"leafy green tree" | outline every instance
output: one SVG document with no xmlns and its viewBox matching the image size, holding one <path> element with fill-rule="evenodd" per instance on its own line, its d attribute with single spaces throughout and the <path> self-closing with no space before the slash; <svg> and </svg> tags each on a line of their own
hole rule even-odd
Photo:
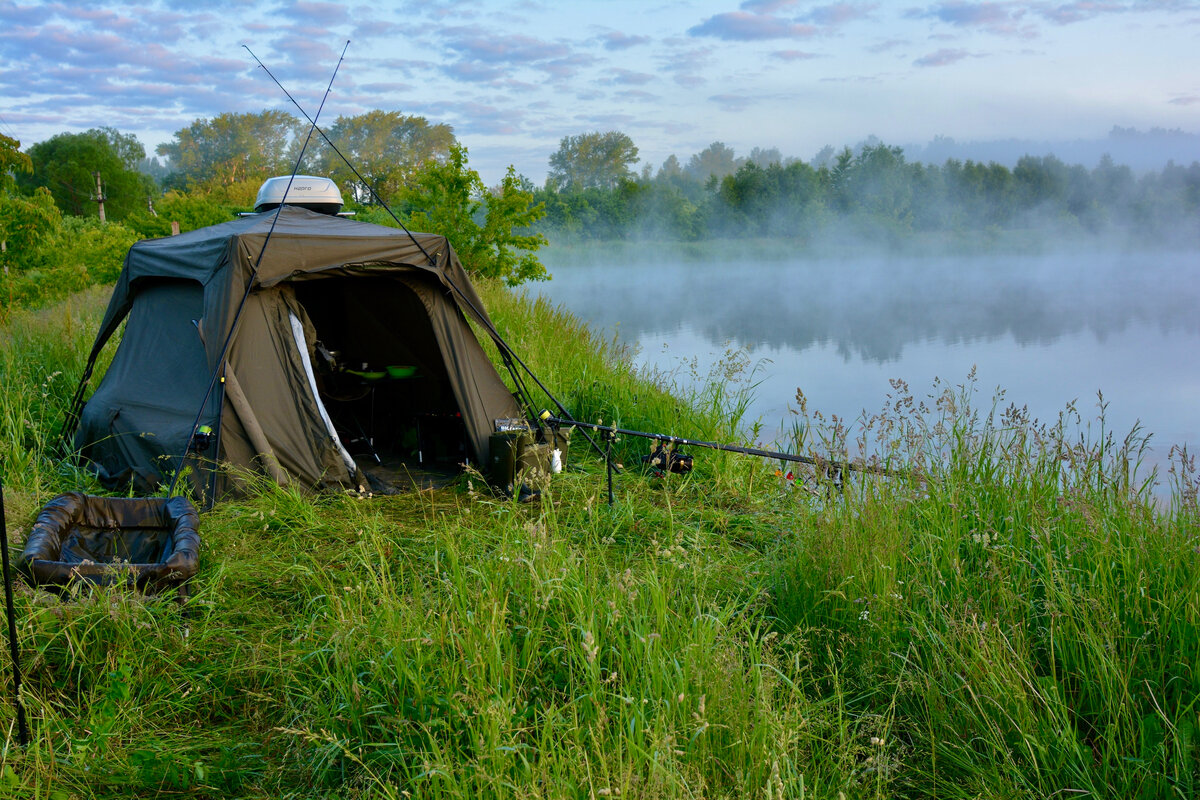
<svg viewBox="0 0 1200 800">
<path fill-rule="evenodd" d="M 324 132 L 366 182 L 360 181 L 351 168 L 318 135 L 309 146 L 312 157 L 306 156 L 306 163 L 318 164 L 319 173 L 334 180 L 348 195 L 347 199 L 363 204 L 371 204 L 373 200 L 368 187 L 372 187 L 385 201 L 393 198 L 412 180 L 414 175 L 430 163 L 446 163 L 456 142 L 452 127 L 442 123 L 435 124 L 420 116 L 410 116 L 394 111 L 374 110 L 360 115 L 340 118 Z M 297 139 L 294 148 L 303 140 Z"/>
<path fill-rule="evenodd" d="M 33 168 L 31 159 L 29 155 L 20 151 L 20 141 L 0 133 L 0 191 L 9 191 L 15 186 L 15 173 L 30 173 Z"/>
<path fill-rule="evenodd" d="M 802 162 L 794 162 L 785 167 L 776 161 L 764 167 L 751 160 L 744 164 L 737 172 L 722 179 L 718 192 L 725 229 L 732 235 L 744 235 L 748 234 L 795 237 L 808 233 L 820 216 L 819 190 L 820 186 L 817 172 Z"/>
<path fill-rule="evenodd" d="M 593 132 L 563 138 L 558 149 L 549 159 L 550 169 L 547 180 L 547 186 L 558 190 L 579 190 L 592 188 L 613 189 L 619 186 L 622 182 L 636 180 L 636 175 L 631 167 L 638 162 L 638 149 L 628 135 L 617 131 Z"/>
<path fill-rule="evenodd" d="M 56 231 L 62 222 L 62 216 L 49 191 L 41 186 L 28 196 L 19 196 L 6 193 L 0 194 L 0 240 L 6 244 L 1 255 L 6 272 L 11 265 L 18 266 L 28 259 L 33 250 Z"/>
<path fill-rule="evenodd" d="M 292 164 L 287 161 L 288 146 L 298 126 L 297 118 L 287 112 L 276 110 L 265 110 L 258 113 L 223 113 L 209 120 L 197 119 L 188 127 L 177 131 L 172 142 L 160 144 L 156 149 L 157 154 L 168 158 L 171 175 L 167 182 L 173 188 L 190 188 L 194 186 L 226 186 L 241 182 L 260 183 L 267 178 L 292 171 Z"/>
<path fill-rule="evenodd" d="M 30 174 L 18 176 L 18 183 L 27 191 L 40 186 L 48 188 L 58 208 L 66 213 L 81 216 L 95 211 L 96 172 L 100 173 L 104 189 L 106 218 L 117 222 L 138 208 L 144 208 L 157 189 L 152 179 L 139 171 L 138 166 L 145 156 L 144 149 L 135 136 L 106 127 L 79 133 L 62 133 L 32 146 L 28 151 L 34 168 Z"/>
<path fill-rule="evenodd" d="M 686 168 L 686 172 L 692 179 L 704 184 L 715 178 L 718 182 L 727 175 L 733 174 L 744 163 L 744 159 L 738 159 L 735 155 L 734 150 L 720 141 L 716 141 L 700 152 L 691 157 Z"/>
<path fill-rule="evenodd" d="M 185 232 L 231 220 L 238 212 L 250 209 L 258 187 L 257 183 L 241 182 L 230 187 L 216 187 L 210 190 L 196 190 L 189 192 L 170 190 L 154 203 L 155 213 L 143 210 L 126 218 L 124 224 L 143 238 L 154 238 L 172 235 L 172 223 L 178 223 L 180 232 Z"/>
<path fill-rule="evenodd" d="M 545 212 L 543 205 L 534 203 L 532 194 L 511 165 L 499 186 L 489 192 L 477 172 L 468 167 L 466 147 L 454 143 L 445 162 L 431 161 L 413 177 L 412 185 L 400 188 L 401 197 L 409 211 L 410 228 L 438 233 L 448 237 L 466 268 L 474 274 L 501 279 L 512 287 L 530 280 L 543 280 L 550 277 L 534 252 L 547 242 L 541 233 L 517 233 L 540 219 Z"/>
<path fill-rule="evenodd" d="M 660 181 L 673 181 L 681 179 L 684 175 L 682 166 L 676 155 L 672 154 L 663 162 L 655 178 Z"/>
<path fill-rule="evenodd" d="M 761 167 L 765 168 L 773 164 L 784 164 L 784 158 L 780 150 L 774 147 L 768 148 L 754 147 L 747 158 L 746 162 L 756 164 Z"/>
</svg>

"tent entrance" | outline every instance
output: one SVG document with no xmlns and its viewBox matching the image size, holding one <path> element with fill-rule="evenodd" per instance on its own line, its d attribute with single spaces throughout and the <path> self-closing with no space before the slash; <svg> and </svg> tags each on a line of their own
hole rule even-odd
<svg viewBox="0 0 1200 800">
<path fill-rule="evenodd" d="M 295 296 L 311 322 L 311 353 L 317 391 L 339 440 L 370 481 L 372 490 L 383 492 L 445 484 L 468 458 L 466 431 L 428 311 L 416 288 L 403 278 L 356 276 L 294 282 Z"/>
</svg>

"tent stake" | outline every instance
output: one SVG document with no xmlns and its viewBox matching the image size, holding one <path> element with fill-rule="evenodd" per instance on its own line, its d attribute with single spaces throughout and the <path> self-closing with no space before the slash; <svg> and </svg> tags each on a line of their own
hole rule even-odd
<svg viewBox="0 0 1200 800">
<path fill-rule="evenodd" d="M 3 483 L 0 477 L 0 552 L 2 552 L 2 562 L 8 630 L 9 647 L 12 663 L 12 691 L 18 726 L 19 742 L 22 747 L 28 746 L 30 737 L 24 707 L 20 697 L 21 679 L 14 604 L 12 589 L 9 548 L 3 499 Z"/>
</svg>

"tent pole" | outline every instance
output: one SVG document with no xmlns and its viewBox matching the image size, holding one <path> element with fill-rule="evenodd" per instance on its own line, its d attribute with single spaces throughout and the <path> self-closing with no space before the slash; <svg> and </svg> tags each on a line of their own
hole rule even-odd
<svg viewBox="0 0 1200 800">
<path fill-rule="evenodd" d="M 9 547 L 3 499 L 3 483 L 0 477 L 0 552 L 2 552 L 2 562 L 9 645 L 12 664 L 12 691 L 18 726 L 19 743 L 23 747 L 27 746 L 30 738 L 24 707 L 20 697 L 21 679 L 14 602 L 13 598 Z"/>
</svg>

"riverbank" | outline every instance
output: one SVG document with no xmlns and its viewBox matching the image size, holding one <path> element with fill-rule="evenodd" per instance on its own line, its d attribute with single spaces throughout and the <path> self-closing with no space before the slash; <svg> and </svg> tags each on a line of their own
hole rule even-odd
<svg viewBox="0 0 1200 800">
<path fill-rule="evenodd" d="M 924 412 L 902 392 L 869 432 L 888 465 L 916 470 L 917 478 L 852 480 L 840 491 L 805 473 L 788 482 L 769 462 L 699 451 L 694 474 L 656 479 L 633 467 L 618 478 L 615 506 L 607 507 L 602 464 L 574 441 L 570 461 L 537 506 L 506 502 L 469 475 L 449 489 L 395 497 L 309 496 L 265 484 L 252 498 L 222 505 L 201 519 L 205 548 L 187 620 L 175 606 L 108 589 L 61 601 L 17 586 L 18 628 L 34 744 L 18 749 L 7 695 L 0 709 L 6 737 L 0 779 L 8 796 L 379 797 L 887 797 L 1190 796 L 1196 792 L 1200 625 L 1195 464 L 1177 456 L 1167 503 L 1156 504 L 1138 477 L 1139 440 L 1086 439 L 1012 415 L 988 422 L 965 388 L 951 386 Z M 631 375 L 628 354 L 551 307 L 484 284 L 485 304 L 508 340 L 579 418 L 712 440 L 736 438 L 741 394 L 718 381 L 680 398 Z M 97 292 L 41 312 L 15 314 L 0 331 L 0 441 L 10 536 L 19 543 L 39 505 L 59 490 L 89 487 L 85 474 L 51 458 L 51 443 L 106 299 Z M 624 462 L 635 466 L 644 443 L 622 442 Z M 840 443 L 806 441 L 824 456 Z"/>
</svg>

